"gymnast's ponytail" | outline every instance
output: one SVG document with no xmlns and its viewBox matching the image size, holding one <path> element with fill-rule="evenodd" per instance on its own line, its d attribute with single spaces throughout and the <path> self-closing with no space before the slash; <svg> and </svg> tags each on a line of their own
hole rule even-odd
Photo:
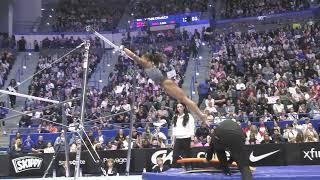
<svg viewBox="0 0 320 180">
<path fill-rule="evenodd" d="M 154 63 L 154 65 L 158 66 L 162 61 L 163 63 L 164 57 L 164 55 L 160 53 L 153 50 L 153 51 L 147 53 L 142 56 L 147 59 L 149 61 Z"/>
</svg>

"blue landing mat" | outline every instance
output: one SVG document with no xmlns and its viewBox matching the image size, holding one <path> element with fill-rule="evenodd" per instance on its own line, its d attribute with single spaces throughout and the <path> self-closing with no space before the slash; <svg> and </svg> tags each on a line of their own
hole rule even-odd
<svg viewBox="0 0 320 180">
<path fill-rule="evenodd" d="M 253 172 L 253 179 L 256 180 L 290 180 L 320 180 L 320 166 L 316 165 L 312 166 L 308 165 L 309 166 L 273 166 L 257 167 L 255 172 Z M 236 173 L 231 176 L 226 176 L 221 173 L 184 173 L 184 170 L 180 169 L 170 169 L 163 173 L 148 173 L 150 172 L 143 173 L 143 180 L 192 180 L 190 179 L 197 180 L 216 180 L 220 179 L 229 180 L 237 180 L 241 179 L 240 173 Z"/>
</svg>

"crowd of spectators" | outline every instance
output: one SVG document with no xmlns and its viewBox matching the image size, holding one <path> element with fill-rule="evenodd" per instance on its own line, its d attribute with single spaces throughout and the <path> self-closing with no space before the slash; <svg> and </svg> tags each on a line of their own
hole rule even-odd
<svg viewBox="0 0 320 180">
<path fill-rule="evenodd" d="M 80 32 L 85 31 L 85 27 L 90 24 L 95 30 L 99 31 L 103 31 L 112 30 L 116 28 L 120 19 L 124 12 L 125 8 L 129 1 L 127 0 L 114 0 L 110 1 L 98 0 L 77 0 L 73 1 L 65 0 L 60 0 L 58 7 L 54 10 L 54 14 L 55 22 L 52 26 L 54 31 L 59 32 L 70 32 L 68 31 L 76 32 Z"/>
<path fill-rule="evenodd" d="M 319 135 L 317 130 L 311 123 L 308 117 L 304 122 L 300 124 L 296 119 L 290 124 L 288 124 L 284 127 L 280 127 L 276 121 L 273 122 L 273 127 L 266 126 L 264 122 L 260 122 L 259 125 L 255 125 L 248 121 L 246 127 L 242 128 L 243 132 L 246 137 L 246 144 L 250 145 L 255 144 L 268 144 L 293 143 L 316 142 L 319 142 Z M 199 147 L 208 146 L 208 142 L 210 142 L 211 134 L 214 130 L 214 127 L 210 128 L 206 123 L 202 123 L 202 124 L 196 131 L 195 137 L 192 143 L 192 147 Z"/>
<path fill-rule="evenodd" d="M 81 44 L 83 41 L 80 37 L 74 38 L 73 36 L 67 37 L 62 36 L 58 36 L 56 37 L 51 38 L 53 39 L 46 38 L 41 41 L 41 48 L 46 49 L 52 49 L 69 48 L 74 48 Z M 89 40 L 91 44 L 90 43 L 90 47 L 101 48 L 101 43 L 99 39 L 100 38 L 95 37 L 93 40 L 90 36 Z M 36 47 L 39 47 L 39 41 L 38 43 L 36 39 L 34 42 L 35 51 L 36 51 Z"/>
<path fill-rule="evenodd" d="M 320 62 L 319 49 L 317 46 L 320 40 L 319 26 L 316 22 L 315 24 L 302 24 L 299 29 L 292 26 L 259 32 L 227 32 L 214 34 L 211 42 L 212 52 L 211 67 L 208 79 L 200 83 L 198 89 L 200 97 L 199 105 L 208 115 L 208 121 L 211 123 L 218 123 L 227 119 L 231 119 L 240 123 L 248 123 L 248 127 L 243 130 L 247 136 L 247 144 L 258 143 L 273 142 L 277 143 L 286 141 L 291 142 L 319 142 L 319 137 L 317 132 L 308 119 L 320 120 Z M 293 121 L 282 130 L 277 124 L 278 121 L 286 121 Z M 274 129 L 268 129 L 264 123 L 268 121 L 274 121 Z M 302 125 L 297 124 L 300 119 L 306 119 L 306 123 Z M 249 122 L 261 122 L 258 128 Z"/>
<path fill-rule="evenodd" d="M 0 87 L 3 87 L 9 73 L 14 63 L 15 59 L 14 55 L 12 54 L 10 50 L 3 50 L 5 51 L 0 51 L 0 56 L 1 60 L 0 67 Z"/>
<path fill-rule="evenodd" d="M 9 35 L 6 33 L 0 33 L 0 49 L 14 49 L 16 45 L 16 42 L 15 37 L 13 34 L 10 38 Z"/>
<path fill-rule="evenodd" d="M 15 36 L 13 36 L 9 37 L 7 33 L 0 33 L 0 75 L 0 88 L 3 87 L 9 73 L 14 63 L 15 59 L 14 54 L 13 56 L 12 50 L 15 48 L 16 44 L 15 40 Z"/>
<path fill-rule="evenodd" d="M 53 53 L 45 54 L 40 54 L 35 76 L 34 76 L 30 85 L 28 94 L 34 96 L 52 99 L 60 101 L 68 100 L 80 96 L 82 87 L 82 77 L 83 71 L 82 67 L 83 57 L 83 52 L 79 50 L 58 61 L 58 54 Z M 20 123 L 20 127 L 28 127 L 34 123 L 38 124 L 37 118 L 44 117 L 57 122 L 61 122 L 61 111 L 57 108 L 45 109 L 47 110 L 36 112 L 29 112 L 32 110 L 42 108 L 48 105 L 47 103 L 37 100 L 27 99 L 26 101 L 24 110 L 27 114 L 22 117 Z M 89 55 L 89 62 L 88 71 L 90 76 L 100 61 L 101 56 L 97 48 L 93 45 Z M 79 115 L 79 101 L 75 101 L 66 104 L 66 114 L 70 123 L 74 120 L 73 119 L 70 114 L 71 108 L 75 107 L 72 113 Z M 42 128 L 49 130 L 49 132 L 55 131 L 52 124 L 45 124 L 49 127 Z M 55 46 L 62 45 L 58 40 L 58 44 L 52 44 Z"/>
<path fill-rule="evenodd" d="M 136 18 L 143 18 L 160 16 L 180 13 L 201 12 L 203 12 L 207 10 L 207 8 L 208 0 L 178 0 L 180 1 L 172 0 L 153 1 L 151 0 L 141 0 L 139 1 L 133 1 L 130 6 L 131 10 L 131 15 Z"/>
<path fill-rule="evenodd" d="M 225 18 L 235 18 L 253 16 L 260 16 L 279 13 L 294 11 L 298 11 L 308 9 L 310 6 L 308 0 L 283 0 L 279 1 L 265 0 L 257 0 L 253 1 L 245 0 L 226 0 L 225 3 L 225 10 L 221 10 L 221 16 Z"/>
<path fill-rule="evenodd" d="M 320 115 L 320 108 L 319 104 L 320 94 L 320 82 L 319 75 L 320 71 L 319 50 L 316 45 L 320 40 L 319 26 L 316 24 L 312 25 L 305 25 L 300 29 L 295 29 L 288 27 L 275 30 L 256 33 L 237 33 L 233 32 L 216 35 L 212 47 L 213 51 L 209 78 L 206 82 L 208 95 L 206 102 L 207 113 L 215 115 L 214 121 L 218 122 L 226 118 L 236 119 L 245 122 L 249 120 L 254 121 L 283 120 L 292 120 L 296 118 L 309 117 L 315 119 L 319 119 Z"/>
</svg>

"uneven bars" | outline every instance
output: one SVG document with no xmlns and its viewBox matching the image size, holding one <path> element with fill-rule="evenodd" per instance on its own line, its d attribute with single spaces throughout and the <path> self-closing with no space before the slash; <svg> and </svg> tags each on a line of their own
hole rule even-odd
<svg viewBox="0 0 320 180">
<path fill-rule="evenodd" d="M 120 47 L 116 45 L 112 42 L 106 38 L 101 34 L 99 33 L 89 26 L 87 26 L 86 29 L 87 32 L 91 32 L 90 31 L 94 33 L 94 35 L 98 36 L 100 38 L 105 42 L 114 48 L 118 51 L 120 48 Z"/>
<path fill-rule="evenodd" d="M 58 104 L 59 102 L 59 101 L 47 99 L 39 97 L 28 95 L 19 93 L 13 92 L 2 90 L 0 90 L 0 93 L 11 95 L 17 96 L 19 97 L 30 98 L 36 100 L 47 102 Z"/>
</svg>

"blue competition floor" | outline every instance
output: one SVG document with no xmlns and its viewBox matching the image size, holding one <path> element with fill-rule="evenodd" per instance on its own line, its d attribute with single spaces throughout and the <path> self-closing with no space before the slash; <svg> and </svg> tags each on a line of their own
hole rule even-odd
<svg viewBox="0 0 320 180">
<path fill-rule="evenodd" d="M 312 166 L 308 165 L 309 166 L 275 166 L 261 167 L 257 167 L 256 170 L 253 174 L 254 180 L 264 180 L 268 179 L 273 180 L 280 180 L 278 179 L 285 180 L 320 180 L 320 166 L 316 165 Z M 187 180 L 191 179 L 204 180 L 216 180 L 220 179 L 229 180 L 241 179 L 240 173 L 236 173 L 231 176 L 226 176 L 221 173 L 186 173 L 181 169 L 171 169 L 163 173 L 150 173 L 148 172 L 143 174 L 143 180 L 181 180 L 179 179 Z"/>
</svg>

